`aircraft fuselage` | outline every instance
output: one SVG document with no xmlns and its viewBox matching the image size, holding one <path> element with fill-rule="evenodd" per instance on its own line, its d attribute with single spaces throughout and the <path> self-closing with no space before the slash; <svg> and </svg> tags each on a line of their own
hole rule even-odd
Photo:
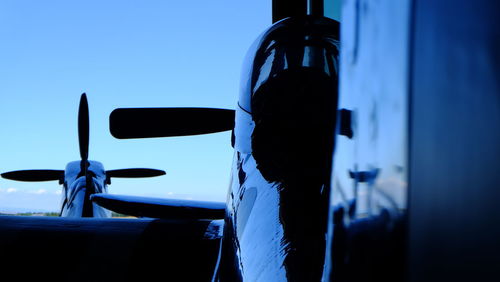
<svg viewBox="0 0 500 282">
<path fill-rule="evenodd" d="M 333 147 L 337 104 L 337 85 L 339 45 L 338 36 L 338 22 L 325 18 L 308 16 L 301 18 L 289 18 L 275 24 L 261 36 L 250 50 L 242 73 L 243 77 L 234 130 L 234 157 L 231 182 L 228 198 L 218 279 L 225 281 L 280 281 L 285 280 L 312 281 L 321 279 L 324 256 L 330 184 L 331 159 Z"/>
<path fill-rule="evenodd" d="M 107 193 L 107 180 L 106 173 L 102 164 L 96 161 L 87 161 L 87 174 L 84 173 L 83 161 L 75 161 L 69 163 L 66 167 L 64 174 L 64 178 L 62 198 L 61 216 L 68 217 L 111 217 L 111 212 L 97 205 L 90 200 L 90 195 L 97 193 Z"/>
</svg>

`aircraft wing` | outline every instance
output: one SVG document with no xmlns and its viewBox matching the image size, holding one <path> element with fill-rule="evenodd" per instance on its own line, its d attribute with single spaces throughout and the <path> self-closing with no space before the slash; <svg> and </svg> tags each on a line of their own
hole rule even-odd
<svg viewBox="0 0 500 282">
<path fill-rule="evenodd" d="M 170 219 L 223 219 L 225 212 L 225 203 L 221 202 L 211 202 L 175 199 L 167 199 L 147 197 L 131 196 L 108 194 L 93 194 L 90 199 L 95 203 L 105 208 L 118 213 L 139 217 L 144 217 Z"/>
<path fill-rule="evenodd" d="M 156 281 L 160 280 L 179 281 L 211 281 L 217 261 L 222 233 L 223 220 L 155 219 L 148 218 L 138 219 L 42 217 L 29 216 L 0 216 L 0 257 L 1 281 Z"/>
</svg>

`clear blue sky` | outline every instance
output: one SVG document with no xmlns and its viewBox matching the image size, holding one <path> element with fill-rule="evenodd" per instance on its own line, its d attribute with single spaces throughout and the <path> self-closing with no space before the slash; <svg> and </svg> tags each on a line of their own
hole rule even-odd
<svg viewBox="0 0 500 282">
<path fill-rule="evenodd" d="M 68 162 L 79 159 L 77 132 L 77 113 L 80 93 L 87 92 L 90 109 L 90 159 L 102 162 L 106 169 L 145 167 L 164 169 L 168 175 L 149 179 L 116 179 L 109 187 L 111 193 L 214 200 L 224 201 L 228 190 L 232 152 L 229 132 L 203 136 L 133 140 L 116 140 L 109 134 L 108 123 L 109 112 L 118 107 L 167 107 L 184 106 L 234 108 L 238 94 L 242 61 L 248 48 L 256 37 L 271 24 L 271 0 L 161 1 L 106 1 L 98 0 L 72 1 L 2 0 L 0 4 L 0 117 L 2 122 L 0 144 L 0 172 L 23 169 L 63 169 Z M 24 209 L 58 210 L 60 186 L 55 182 L 25 183 L 0 179 L 0 211 L 5 207 Z"/>
</svg>

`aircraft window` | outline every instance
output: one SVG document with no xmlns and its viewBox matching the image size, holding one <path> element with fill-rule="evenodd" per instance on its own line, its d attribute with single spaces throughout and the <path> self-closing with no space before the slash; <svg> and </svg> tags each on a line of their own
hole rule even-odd
<svg viewBox="0 0 500 282">
<path fill-rule="evenodd" d="M 0 141 L 0 173 L 17 170 L 36 169 L 64 170 L 67 163 L 80 160 L 77 117 L 80 94 L 87 93 L 89 112 L 89 159 L 101 162 L 106 170 L 129 168 L 152 168 L 166 170 L 166 176 L 132 179 L 114 178 L 108 188 L 110 193 L 116 194 L 225 202 L 233 154 L 230 131 L 200 136 L 123 140 L 114 139 L 109 133 L 109 115 L 115 108 L 138 107 L 210 107 L 236 109 L 240 82 L 240 72 L 245 54 L 256 37 L 272 23 L 270 0 L 237 1 L 160 1 L 108 1 L 92 0 L 64 2 L 27 1 L 1 1 L 0 6 L 0 62 L 0 116 L 2 120 L 2 131 Z M 0 213 L 7 214 L 26 212 L 60 212 L 62 188 L 56 181 L 36 182 L 19 182 L 0 178 Z M 169 120 L 164 124 L 175 124 L 176 120 Z"/>
</svg>

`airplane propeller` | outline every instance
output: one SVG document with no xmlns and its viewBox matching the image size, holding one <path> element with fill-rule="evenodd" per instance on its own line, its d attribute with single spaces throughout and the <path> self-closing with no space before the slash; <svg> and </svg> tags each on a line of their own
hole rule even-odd
<svg viewBox="0 0 500 282">
<path fill-rule="evenodd" d="M 139 168 L 132 168 L 128 169 L 122 169 L 110 170 L 106 171 L 106 175 L 109 177 L 120 178 L 130 178 L 149 177 L 153 177 L 158 176 L 165 175 L 165 172 L 162 170 L 151 169 Z"/>
<path fill-rule="evenodd" d="M 43 170 L 27 170 L 13 171 L 0 174 L 3 178 L 13 180 L 31 182 L 45 181 L 60 180 L 63 178 L 64 172 L 63 170 L 50 170 L 47 169 Z"/>
<path fill-rule="evenodd" d="M 204 134 L 220 132 L 230 130 L 234 128 L 235 111 L 228 109 L 204 108 L 120 108 L 114 110 L 110 116 L 110 132 L 114 137 L 119 139 L 142 138 L 163 137 L 184 136 Z"/>
<path fill-rule="evenodd" d="M 78 130 L 79 148 L 83 175 L 87 176 L 88 163 L 89 141 L 89 111 L 87 98 L 85 93 L 83 93 L 80 100 L 78 116 Z M 20 170 L 3 173 L 0 175 L 4 178 L 12 180 L 32 182 L 37 181 L 46 181 L 59 180 L 62 184 L 64 180 L 64 170 L 57 170 L 41 169 L 39 170 Z M 132 168 L 126 169 L 109 170 L 105 172 L 108 179 L 108 184 L 111 177 L 129 178 L 150 177 L 165 175 L 165 171 L 161 170 L 144 168 Z"/>
</svg>

